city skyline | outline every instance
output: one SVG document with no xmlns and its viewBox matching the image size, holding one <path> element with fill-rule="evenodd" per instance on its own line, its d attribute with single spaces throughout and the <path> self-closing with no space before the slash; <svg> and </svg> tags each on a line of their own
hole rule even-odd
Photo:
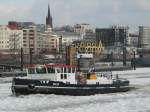
<svg viewBox="0 0 150 112">
<path fill-rule="evenodd" d="M 0 3 L 0 13 L 1 13 L 0 17 L 1 19 L 0 24 L 7 24 L 8 21 L 30 21 L 34 22 L 38 24 L 45 24 L 45 18 L 47 14 L 47 7 L 49 3 L 50 7 L 50 8 L 54 23 L 54 27 L 68 24 L 71 25 L 78 23 L 88 23 L 94 26 L 95 27 L 107 27 L 111 25 L 119 25 L 128 26 L 132 29 L 137 30 L 138 26 L 143 25 L 150 26 L 150 21 L 149 23 L 150 15 L 150 1 L 146 0 L 125 0 L 127 1 L 119 0 L 68 0 L 54 0 L 27 0 L 29 1 L 23 0 L 14 0 L 10 1 L 6 0 L 1 0 Z"/>
</svg>

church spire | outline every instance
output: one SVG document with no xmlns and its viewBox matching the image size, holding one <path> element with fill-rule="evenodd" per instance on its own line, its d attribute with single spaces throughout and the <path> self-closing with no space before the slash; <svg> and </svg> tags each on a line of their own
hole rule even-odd
<svg viewBox="0 0 150 112">
<path fill-rule="evenodd" d="M 48 4 L 48 15 L 49 19 L 51 16 L 50 12 L 50 8 Z"/>
<path fill-rule="evenodd" d="M 48 4 L 48 13 L 46 19 L 46 25 L 52 28 L 53 28 L 52 19 L 52 17 L 50 11 L 50 6 Z"/>
</svg>

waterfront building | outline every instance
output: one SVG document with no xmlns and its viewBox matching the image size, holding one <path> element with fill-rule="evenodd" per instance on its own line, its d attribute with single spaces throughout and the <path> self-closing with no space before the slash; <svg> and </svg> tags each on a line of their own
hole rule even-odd
<svg viewBox="0 0 150 112">
<path fill-rule="evenodd" d="M 104 49 L 104 47 L 102 45 L 101 40 L 98 44 L 96 41 L 87 40 L 83 40 L 81 41 L 75 41 L 74 40 L 73 45 L 77 50 L 78 48 L 78 52 L 80 53 L 91 54 L 92 53 L 94 55 L 100 54 Z"/>
<path fill-rule="evenodd" d="M 75 24 L 74 27 L 74 32 L 78 34 L 83 38 L 81 39 L 86 39 L 95 40 L 95 29 L 90 26 L 90 24 L 84 23 L 82 24 Z"/>
<path fill-rule="evenodd" d="M 60 27 L 57 27 L 53 28 L 53 31 L 57 31 L 68 32 L 74 32 L 74 27 L 73 27 L 69 25 L 64 25 Z"/>
<path fill-rule="evenodd" d="M 32 50 L 32 53 L 35 54 L 46 53 L 44 54 L 55 52 L 59 52 L 59 42 L 60 44 L 59 40 L 60 36 L 59 38 L 55 33 L 51 31 L 51 28 L 46 29 L 46 31 L 45 31 L 42 29 L 36 26 L 30 26 L 29 28 L 23 29 L 23 44 L 24 52 L 27 54 L 29 54 L 30 50 Z"/>
<path fill-rule="evenodd" d="M 96 40 L 98 43 L 100 40 L 105 47 L 111 46 L 115 46 L 126 45 L 127 43 L 128 31 L 128 27 L 122 27 L 114 26 L 110 28 L 97 28 L 96 31 Z"/>
<path fill-rule="evenodd" d="M 48 29 L 49 30 L 50 29 L 51 31 L 51 28 L 46 28 L 48 27 L 44 24 L 36 24 L 36 26 L 38 30 L 38 31 L 43 33 L 44 32 Z"/>
<path fill-rule="evenodd" d="M 86 30 L 89 29 L 90 29 L 90 25 L 85 23 L 81 24 L 78 24 L 74 25 L 74 32 L 75 32 L 81 35 L 84 35 Z"/>
<path fill-rule="evenodd" d="M 130 33 L 128 37 L 128 42 L 127 40 L 128 44 L 127 42 L 128 46 L 134 47 L 137 47 L 138 45 L 138 41 L 139 35 L 137 34 L 132 34 Z"/>
<path fill-rule="evenodd" d="M 66 55 L 67 53 L 66 58 L 66 64 L 71 65 L 76 65 L 76 67 L 78 63 L 77 60 L 77 50 L 74 46 L 70 45 L 71 46 L 67 46 L 66 51 Z"/>
<path fill-rule="evenodd" d="M 139 40 L 138 44 L 140 48 L 146 49 L 150 49 L 150 27 L 146 26 L 139 26 Z"/>
<path fill-rule="evenodd" d="M 36 24 L 32 22 L 23 22 L 13 21 L 9 21 L 8 23 L 8 27 L 11 29 L 18 29 L 29 28 L 27 27 L 32 26 Z"/>
<path fill-rule="evenodd" d="M 59 37 L 53 32 L 46 31 L 43 33 L 41 33 L 37 43 L 38 43 L 38 48 L 39 54 L 42 50 L 43 52 L 44 53 L 59 53 L 60 49 L 60 37 Z"/>
<path fill-rule="evenodd" d="M 14 29 L 13 30 L 6 26 L 0 26 L 0 50 L 4 52 L 8 52 L 9 54 L 9 52 L 13 53 L 17 53 L 17 51 L 21 49 L 22 46 L 23 48 L 23 34 L 22 30 Z"/>
<path fill-rule="evenodd" d="M 36 45 L 37 37 L 38 34 L 36 26 L 30 26 L 30 27 L 23 29 L 23 49 L 25 54 L 29 54 L 30 53 L 30 49 L 31 50 L 33 54 L 37 54 L 37 43 Z"/>
<path fill-rule="evenodd" d="M 101 43 L 102 42 L 97 43 L 96 41 L 86 40 L 88 41 L 83 40 L 81 41 L 74 41 L 67 49 L 67 56 L 68 64 L 73 65 L 77 65 L 77 53 L 82 54 L 87 54 L 87 55 L 91 54 L 95 56 L 101 54 L 104 49 L 104 48 Z"/>
<path fill-rule="evenodd" d="M 37 45 L 37 54 L 44 53 L 50 52 L 49 51 L 49 47 L 48 40 L 48 35 L 45 33 L 40 32 L 38 36 L 37 37 L 37 43 L 36 41 Z"/>
<path fill-rule="evenodd" d="M 62 52 L 65 52 L 66 50 L 66 46 L 70 46 L 68 45 L 73 44 L 71 43 L 77 40 L 81 40 L 82 39 L 80 35 L 74 32 L 64 32 L 59 31 L 55 32 L 57 34 L 55 35 L 59 35 L 57 36 L 61 38 L 61 42 L 60 40 L 61 44 L 60 43 Z"/>
<path fill-rule="evenodd" d="M 94 31 L 91 29 L 89 29 L 85 31 L 85 35 L 83 35 L 83 39 L 86 40 L 96 40 L 96 36 Z"/>
</svg>

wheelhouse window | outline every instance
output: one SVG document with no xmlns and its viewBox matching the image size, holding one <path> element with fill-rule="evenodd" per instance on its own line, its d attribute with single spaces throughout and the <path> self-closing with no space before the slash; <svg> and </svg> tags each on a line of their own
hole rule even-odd
<svg viewBox="0 0 150 112">
<path fill-rule="evenodd" d="M 69 68 L 64 68 L 64 73 L 69 73 L 69 69 L 68 71 Z"/>
<path fill-rule="evenodd" d="M 64 74 L 64 79 L 67 79 L 67 74 Z"/>
<path fill-rule="evenodd" d="M 74 68 L 72 68 L 72 73 L 75 73 L 76 71 L 76 69 Z"/>
<path fill-rule="evenodd" d="M 52 68 L 49 67 L 48 69 L 47 67 L 48 73 L 55 73 L 55 69 L 51 67 Z"/>
<path fill-rule="evenodd" d="M 67 79 L 67 74 L 61 74 L 60 77 L 62 79 Z"/>
<path fill-rule="evenodd" d="M 64 73 L 68 73 L 66 71 L 66 68 L 64 68 Z"/>
<path fill-rule="evenodd" d="M 63 74 L 61 74 L 61 79 L 63 79 Z"/>
<path fill-rule="evenodd" d="M 35 74 L 35 69 L 33 68 L 28 68 L 28 74 Z"/>
<path fill-rule="evenodd" d="M 39 74 L 43 74 L 47 73 L 46 70 L 46 68 L 44 67 L 38 66 L 40 67 L 36 67 L 36 72 Z"/>
<path fill-rule="evenodd" d="M 62 71 L 62 68 L 56 68 L 57 73 L 62 73 L 63 69 Z"/>
<path fill-rule="evenodd" d="M 72 72 L 70 67 L 69 69 L 68 67 L 68 73 L 71 73 Z"/>
</svg>

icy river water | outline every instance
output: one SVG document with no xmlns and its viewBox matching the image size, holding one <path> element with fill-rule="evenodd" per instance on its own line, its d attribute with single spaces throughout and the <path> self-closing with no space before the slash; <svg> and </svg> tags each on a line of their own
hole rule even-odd
<svg viewBox="0 0 150 112">
<path fill-rule="evenodd" d="M 58 95 L 60 96 L 54 95 L 45 95 L 41 94 L 33 95 L 29 95 L 25 96 L 23 95 L 16 97 L 12 95 L 10 87 L 11 87 L 11 81 L 10 83 L 11 78 L 1 78 L 0 81 L 0 112 L 150 112 L 150 68 L 138 68 L 137 70 L 133 71 L 134 70 L 126 71 L 120 71 L 116 73 L 118 73 L 120 77 L 129 79 L 132 86 L 134 86 L 138 88 L 131 91 L 122 93 L 102 94 L 95 95 L 89 96 L 64 96 Z"/>
</svg>

